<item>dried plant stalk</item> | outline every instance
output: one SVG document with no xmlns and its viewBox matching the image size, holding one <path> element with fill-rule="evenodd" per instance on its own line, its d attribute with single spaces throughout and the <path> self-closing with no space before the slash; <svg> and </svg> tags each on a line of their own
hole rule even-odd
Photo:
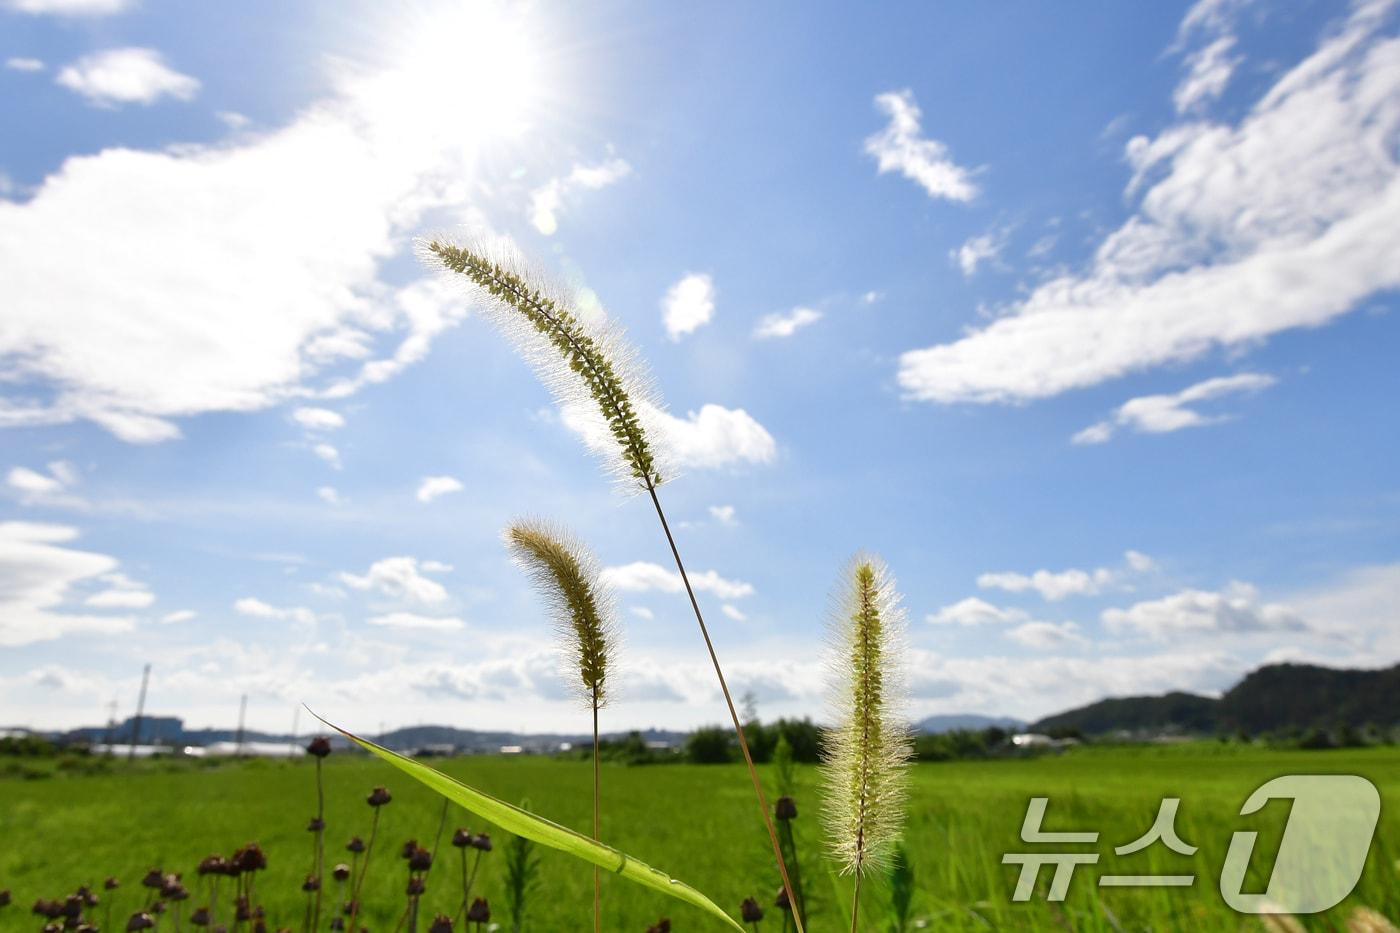
<svg viewBox="0 0 1400 933">
<path fill-rule="evenodd" d="M 883 562 L 874 556 L 857 555 L 842 576 L 831 625 L 832 651 L 831 661 L 832 701 L 837 725 L 826 733 L 823 749 L 825 789 L 824 813 L 828 843 L 843 873 L 855 875 L 851 930 L 857 929 L 861 879 L 867 872 L 887 866 L 903 822 L 908 762 L 911 755 L 909 729 L 901 714 L 903 679 L 901 668 L 903 621 L 894 582 Z"/>
</svg>

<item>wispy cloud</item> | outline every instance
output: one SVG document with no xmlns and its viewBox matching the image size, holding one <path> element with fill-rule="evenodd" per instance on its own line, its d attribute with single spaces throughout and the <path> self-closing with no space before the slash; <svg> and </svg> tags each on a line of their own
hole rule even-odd
<svg viewBox="0 0 1400 933">
<path fill-rule="evenodd" d="M 372 616 L 366 619 L 368 625 L 398 629 L 451 631 L 463 628 L 465 623 L 459 618 L 427 616 L 403 611 L 398 611 Z"/>
<path fill-rule="evenodd" d="M 114 15 L 123 12 L 133 6 L 134 0 L 3 0 L 3 6 L 14 11 L 36 15 L 49 15 L 73 17 Z"/>
<path fill-rule="evenodd" d="M 315 613 L 307 607 L 281 607 L 275 606 L 255 597 L 241 597 L 234 602 L 234 610 L 240 614 L 255 618 L 292 621 L 302 624 L 308 624 L 315 621 Z"/>
<path fill-rule="evenodd" d="M 865 139 L 865 152 L 877 160 L 879 174 L 897 171 L 921 186 L 930 197 L 963 202 L 972 200 L 978 192 L 970 171 L 953 162 L 945 145 L 938 140 L 921 137 L 921 112 L 910 89 L 876 95 L 875 106 L 889 117 L 889 123 L 883 130 Z"/>
<path fill-rule="evenodd" d="M 1142 433 L 1167 433 L 1187 428 L 1215 424 L 1229 419 L 1227 415 L 1206 415 L 1188 406 L 1230 394 L 1258 392 L 1275 384 L 1277 380 L 1267 374 L 1245 373 L 1227 377 L 1218 377 L 1203 381 L 1174 394 L 1144 396 L 1131 399 L 1116 409 L 1109 419 L 1093 424 L 1074 435 L 1072 441 L 1077 444 L 1095 444 L 1107 442 L 1120 427 Z"/>
<path fill-rule="evenodd" d="M 965 277 L 971 278 L 983 263 L 996 259 L 1004 248 L 1006 240 L 1005 231 L 987 233 L 970 238 L 956 249 L 950 251 L 950 258 L 958 267 Z"/>
<path fill-rule="evenodd" d="M 164 97 L 191 100 L 199 91 L 200 81 L 169 68 L 159 52 L 152 49 L 132 47 L 113 49 L 86 56 L 63 68 L 56 77 L 56 82 L 100 106 L 113 106 L 130 103 L 150 105 Z"/>
<path fill-rule="evenodd" d="M 5 65 L 6 69 L 24 72 L 38 72 L 44 70 L 45 66 L 44 62 L 40 59 L 29 57 L 11 57 L 6 60 Z"/>
<path fill-rule="evenodd" d="M 1189 55 L 1187 59 L 1188 72 L 1177 87 L 1172 97 L 1178 114 L 1198 109 L 1222 94 L 1241 59 L 1229 55 L 1236 42 L 1233 36 L 1222 36 L 1203 48 Z"/>
<path fill-rule="evenodd" d="M 460 480 L 448 475 L 426 476 L 420 483 L 416 492 L 416 497 L 419 502 L 428 503 L 441 496 L 461 491 L 464 487 Z"/>
<path fill-rule="evenodd" d="M 412 556 L 394 556 L 374 562 L 363 576 L 345 572 L 337 574 L 340 581 L 356 590 L 373 590 L 389 596 L 408 599 L 417 603 L 434 604 L 445 602 L 448 596 L 446 589 L 438 582 L 427 577 L 423 573 L 445 570 L 446 565 L 429 561 L 421 563 Z"/>
<path fill-rule="evenodd" d="M 641 592 L 656 591 L 670 593 L 683 592 L 684 585 L 679 573 L 650 562 L 639 561 L 624 565 L 605 567 L 599 576 L 605 584 L 619 591 L 628 592 Z M 690 582 L 695 590 L 710 593 L 723 600 L 734 600 L 752 595 L 754 587 L 746 582 L 726 579 L 713 570 L 689 573 Z"/>
<path fill-rule="evenodd" d="M 823 316 L 821 312 L 807 307 L 797 307 L 789 312 L 768 314 L 760 319 L 752 332 L 755 339 L 791 338 L 798 330 L 820 321 Z"/>
<path fill-rule="evenodd" d="M 996 321 L 951 342 L 902 354 L 898 380 L 909 398 L 934 402 L 1013 402 L 1047 397 L 1156 366 L 1196 358 L 1215 348 L 1242 348 L 1287 329 L 1320 325 L 1346 313 L 1375 292 L 1400 285 L 1400 224 L 1400 172 L 1390 128 L 1400 122 L 1400 41 L 1379 35 L 1385 17 L 1382 5 L 1362 5 L 1306 59 L 1278 79 L 1236 126 L 1198 120 L 1169 127 L 1154 139 L 1137 137 L 1127 144 L 1133 170 L 1147 183 L 1135 214 L 1102 242 L 1088 271 L 1047 281 Z"/>
<path fill-rule="evenodd" d="M 531 192 L 530 221 L 539 232 L 547 236 L 554 234 L 558 228 L 558 217 L 572 195 L 580 190 L 597 190 L 611 185 L 631 174 L 631 166 L 624 159 L 611 158 L 594 165 L 575 164 L 567 175 L 551 179 Z"/>
<path fill-rule="evenodd" d="M 1149 556 L 1130 549 L 1124 555 L 1124 565 L 1118 568 L 1102 567 L 1091 570 L 1072 568 L 1060 571 L 1040 569 L 1028 574 L 1011 571 L 983 573 L 977 577 L 977 585 L 984 589 L 999 589 L 1015 593 L 1035 591 L 1045 600 L 1057 601 L 1073 596 L 1087 596 L 1099 594 L 1109 587 L 1119 585 L 1132 575 L 1145 573 L 1155 568 L 1155 563 Z"/>
<path fill-rule="evenodd" d="M 715 304 L 715 288 L 711 277 L 707 274 L 689 273 L 670 287 L 662 301 L 663 321 L 668 337 L 673 341 L 677 341 L 708 323 L 713 316 Z"/>
<path fill-rule="evenodd" d="M 644 424 L 661 439 L 667 451 L 682 469 L 715 469 L 747 463 L 766 464 L 777 458 L 776 441 L 763 426 L 743 409 L 728 409 L 716 404 L 704 404 L 699 411 L 680 418 L 643 403 L 638 406 Z M 607 452 L 617 444 L 595 406 L 565 405 L 561 412 L 561 421 L 570 430 L 578 434 L 590 449 Z"/>
<path fill-rule="evenodd" d="M 732 525 L 737 524 L 736 510 L 734 506 L 730 505 L 713 505 L 708 507 L 709 514 L 720 523 L 726 525 Z"/>
<path fill-rule="evenodd" d="M 292 419 L 302 427 L 312 431 L 329 431 L 338 429 L 344 426 L 346 422 L 343 416 L 337 412 L 326 408 L 310 407 L 298 407 L 292 413 Z"/>
<path fill-rule="evenodd" d="M 1184 590 L 1166 597 L 1137 603 L 1125 609 L 1107 609 L 1102 614 L 1102 621 L 1111 632 L 1141 634 L 1157 640 L 1167 640 L 1194 634 L 1242 634 L 1275 631 L 1306 631 L 1310 627 L 1293 609 L 1281 604 L 1260 602 L 1258 589 L 1246 583 L 1234 582 L 1221 591 Z"/>
<path fill-rule="evenodd" d="M 64 525 L 10 521 L 0 523 L 0 580 L 7 581 L 0 589 L 0 645 L 16 646 L 55 639 L 72 633 L 111 634 L 127 631 L 134 627 L 134 620 L 127 616 L 80 614 L 61 609 L 74 586 L 115 572 L 118 565 L 116 558 L 63 546 L 80 536 L 77 528 Z"/>
</svg>

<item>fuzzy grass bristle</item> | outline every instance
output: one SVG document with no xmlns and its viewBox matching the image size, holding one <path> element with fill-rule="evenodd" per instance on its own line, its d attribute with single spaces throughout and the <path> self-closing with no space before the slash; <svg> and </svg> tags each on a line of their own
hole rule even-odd
<svg viewBox="0 0 1400 933">
<path fill-rule="evenodd" d="M 659 400 L 634 352 L 614 325 L 593 321 L 577 309 L 564 290 L 545 286 L 545 277 L 527 268 L 516 252 L 501 244 L 466 246 L 436 236 L 419 242 L 420 257 L 430 266 L 471 282 L 483 302 L 486 313 L 518 344 L 562 407 L 587 401 L 598 409 L 614 444 L 605 446 L 611 469 L 634 490 L 652 489 L 663 482 L 663 457 L 652 435 L 644 428 L 644 417 L 661 411 Z"/>
<path fill-rule="evenodd" d="M 610 696 L 610 685 L 607 681 L 617 640 L 614 601 L 599 579 L 598 563 L 589 550 L 571 537 L 537 521 L 519 521 L 507 528 L 504 537 L 513 558 L 529 575 L 548 601 L 572 670 L 577 672 L 576 689 L 592 707 L 601 708 Z"/>
<path fill-rule="evenodd" d="M 832 620 L 832 698 L 837 726 L 825 733 L 823 748 L 825 789 L 824 814 L 829 844 L 842 872 L 859 876 L 887 865 L 903 824 L 908 762 L 911 755 L 909 728 L 900 711 L 904 680 L 901 668 L 904 620 L 893 580 L 883 562 L 874 556 L 858 555 L 843 572 Z"/>
</svg>

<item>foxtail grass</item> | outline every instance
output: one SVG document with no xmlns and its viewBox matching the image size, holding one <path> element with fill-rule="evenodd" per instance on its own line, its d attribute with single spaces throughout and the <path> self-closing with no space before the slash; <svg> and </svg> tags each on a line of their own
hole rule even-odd
<svg viewBox="0 0 1400 933">
<path fill-rule="evenodd" d="M 571 684 L 590 708 L 592 717 L 593 755 L 593 839 L 598 842 L 600 831 L 599 711 L 611 695 L 608 677 L 617 638 L 614 601 L 599 579 L 599 562 L 581 543 L 536 521 L 520 521 L 507 528 L 504 538 L 516 562 L 530 575 L 547 600 L 559 634 L 562 651 L 571 668 Z M 594 865 L 594 930 L 600 932 L 600 872 Z"/>
<path fill-rule="evenodd" d="M 851 931 L 858 929 L 862 877 L 889 865 L 903 824 L 908 764 L 911 754 L 909 732 L 900 710 L 903 682 L 900 666 L 903 620 L 893 580 L 884 564 L 876 556 L 858 555 L 844 572 L 837 591 L 831 626 L 831 700 L 837 725 L 825 733 L 823 750 L 825 789 L 824 812 L 828 844 L 841 872 L 853 876 Z"/>
<path fill-rule="evenodd" d="M 645 492 L 651 501 L 678 570 L 724 698 L 787 895 L 795 901 L 783 854 L 744 730 L 696 596 L 656 490 L 671 474 L 668 453 L 643 423 L 663 408 L 636 354 L 613 324 L 594 322 L 576 308 L 563 290 L 546 288 L 541 277 L 527 269 L 516 253 L 500 245 L 463 245 L 438 236 L 419 242 L 419 254 L 427 265 L 471 283 L 487 315 L 514 341 L 564 408 L 591 401 L 615 443 L 598 445 L 613 473 L 628 490 Z M 796 920 L 798 933 L 805 933 L 800 919 Z"/>
</svg>

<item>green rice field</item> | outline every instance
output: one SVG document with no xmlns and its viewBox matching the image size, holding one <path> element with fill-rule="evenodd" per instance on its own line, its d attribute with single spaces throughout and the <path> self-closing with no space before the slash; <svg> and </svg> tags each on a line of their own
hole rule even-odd
<svg viewBox="0 0 1400 933">
<path fill-rule="evenodd" d="M 1254 817 L 1239 817 L 1240 804 L 1264 780 L 1292 773 L 1354 773 L 1368 777 L 1382 792 L 1382 815 L 1365 874 L 1349 899 L 1333 910 L 1277 929 L 1344 930 L 1359 906 L 1400 919 L 1400 748 L 1323 751 L 1276 750 L 1206 742 L 1176 746 L 1086 747 L 1040 758 L 918 764 L 913 771 L 906 841 L 914 879 L 914 930 L 1261 930 L 1260 920 L 1230 911 L 1216 889 L 1220 867 L 1233 830 L 1260 829 L 1250 890 L 1263 890 L 1288 804 L 1279 800 Z M 110 875 L 123 882 L 95 911 L 100 922 L 110 902 L 115 930 L 145 901 L 140 879 L 151 868 L 183 873 L 193 896 L 184 909 L 207 901 L 207 888 L 193 871 L 201 858 L 256 840 L 268 854 L 269 867 L 256 877 L 256 898 L 268 908 L 269 929 L 302 930 L 307 895 L 299 889 L 312 864 L 313 838 L 305 826 L 315 811 L 314 765 L 310 760 L 207 763 L 115 762 L 107 773 L 14 773 L 0 781 L 0 889 L 11 889 L 13 904 L 0 909 L 0 930 L 41 930 L 43 921 L 29 910 L 38 897 L 61 897 L 80 884 L 99 886 Z M 699 889 L 735 916 L 744 897 L 755 896 L 768 912 L 757 930 L 780 932 L 783 918 L 771 905 L 780 883 L 742 766 L 629 766 L 604 766 L 603 840 Z M 347 859 L 346 839 L 368 833 L 371 811 L 364 799 L 374 785 L 388 785 L 394 801 L 384 808 L 365 886 L 363 922 L 371 931 L 393 931 L 404 911 L 406 867 L 398 852 L 410 837 L 432 849 L 442 807 L 439 799 L 387 765 L 361 757 L 334 755 L 325 762 L 328 865 Z M 534 757 L 465 757 L 437 762 L 443 771 L 579 830 L 589 827 L 590 764 Z M 1003 852 L 1036 851 L 1017 838 L 1031 796 L 1050 797 L 1045 830 L 1100 830 L 1097 845 L 1061 848 L 1101 852 L 1100 864 L 1079 869 L 1062 904 L 1045 901 L 1050 869 L 1044 870 L 1034 898 L 1024 905 L 1010 902 L 1018 867 L 1001 863 Z M 795 829 L 811 931 L 848 930 L 849 880 L 832 875 L 823 857 L 816 769 L 799 767 Z M 588 865 L 544 849 L 524 930 L 591 930 L 592 874 Z M 425 914 L 455 911 L 461 898 L 459 854 L 447 841 L 458 825 L 492 833 L 496 848 L 483 859 L 475 891 L 490 900 L 494 920 L 508 930 L 501 903 L 505 835 L 454 808 L 427 880 Z M 679 933 L 723 928 L 693 908 L 610 877 L 603 880 L 603 929 L 640 933 L 665 915 Z M 1158 847 L 1120 858 L 1111 850 L 1146 833 L 1164 796 L 1181 797 L 1178 834 L 1200 851 L 1192 858 Z M 1097 873 L 1197 874 L 1193 887 L 1176 889 L 1099 889 Z M 889 931 L 885 886 L 868 884 L 862 930 Z M 328 917 L 338 897 L 329 878 L 324 895 Z M 174 930 L 174 916 L 167 913 L 157 929 Z"/>
</svg>

